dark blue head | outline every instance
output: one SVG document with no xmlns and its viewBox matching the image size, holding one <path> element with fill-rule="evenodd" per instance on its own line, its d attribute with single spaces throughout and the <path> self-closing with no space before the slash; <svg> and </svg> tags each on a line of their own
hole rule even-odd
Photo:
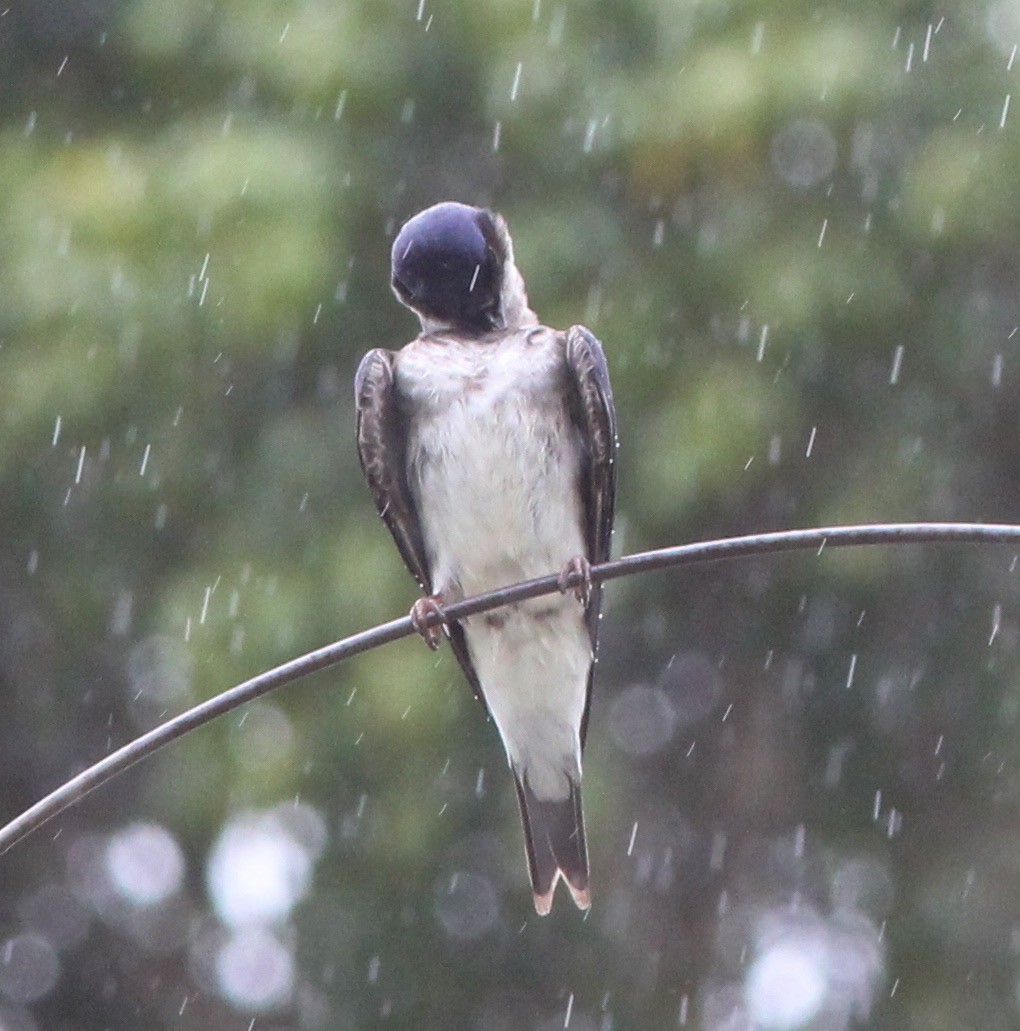
<svg viewBox="0 0 1020 1031">
<path fill-rule="evenodd" d="M 486 333 L 503 325 L 501 294 L 506 253 L 492 212 L 453 202 L 444 202 L 424 210 L 404 224 L 394 242 L 391 255 L 392 286 L 399 299 L 428 322 L 469 333 Z"/>
</svg>

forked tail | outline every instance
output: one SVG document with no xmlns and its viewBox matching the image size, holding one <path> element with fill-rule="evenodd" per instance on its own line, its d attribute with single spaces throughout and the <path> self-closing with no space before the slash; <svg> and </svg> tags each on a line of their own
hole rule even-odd
<svg viewBox="0 0 1020 1031">
<path fill-rule="evenodd" d="M 557 881 L 562 875 L 577 906 L 584 911 L 590 907 L 589 874 L 583 819 L 580 785 L 571 780 L 568 798 L 546 802 L 537 798 L 515 768 L 514 775 L 523 823 L 526 851 L 536 910 L 542 916 L 550 911 Z"/>
</svg>

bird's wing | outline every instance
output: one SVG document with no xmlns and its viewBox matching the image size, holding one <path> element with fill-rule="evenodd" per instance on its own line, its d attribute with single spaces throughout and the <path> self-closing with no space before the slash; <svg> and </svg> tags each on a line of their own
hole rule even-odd
<svg viewBox="0 0 1020 1031">
<path fill-rule="evenodd" d="M 408 424 L 406 414 L 401 410 L 395 386 L 394 351 L 375 349 L 366 354 L 359 366 L 355 379 L 355 397 L 357 417 L 356 435 L 359 459 L 378 512 L 386 524 L 406 565 L 426 595 L 434 591 L 418 510 L 407 481 Z M 455 622 L 445 626 L 455 656 L 477 697 L 482 698 L 478 677 L 471 660 L 463 628 Z"/>
<path fill-rule="evenodd" d="M 402 558 L 424 592 L 431 593 L 431 579 L 427 564 L 420 520 L 406 479 L 407 425 L 399 407 L 395 391 L 394 352 L 375 348 L 367 353 L 360 364 L 355 377 L 355 396 L 357 417 L 356 434 L 360 463 L 378 511 L 392 534 Z"/>
<path fill-rule="evenodd" d="M 607 364 L 601 344 L 595 336 L 582 326 L 575 326 L 567 331 L 565 353 L 566 358 L 569 410 L 581 443 L 580 485 L 585 524 L 584 529 L 587 557 L 593 565 L 609 559 L 614 515 L 616 484 L 615 452 L 617 444 L 616 417 Z M 597 647 L 599 614 L 601 605 L 601 585 L 592 586 L 585 614 L 586 624 L 594 653 Z M 581 728 L 581 741 L 583 746 L 591 698 L 592 670 L 589 674 L 587 698 Z"/>
</svg>

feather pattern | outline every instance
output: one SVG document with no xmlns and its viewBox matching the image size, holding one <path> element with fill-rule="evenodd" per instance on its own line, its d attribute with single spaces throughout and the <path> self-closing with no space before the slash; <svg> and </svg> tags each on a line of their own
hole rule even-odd
<svg viewBox="0 0 1020 1031">
<path fill-rule="evenodd" d="M 355 383 L 359 458 L 377 508 L 421 589 L 444 603 L 556 571 L 578 557 L 597 564 L 609 558 L 615 499 L 616 419 L 605 356 L 598 340 L 583 326 L 560 332 L 540 325 L 530 308 L 504 220 L 492 213 L 447 203 L 426 211 L 404 226 L 394 245 L 394 290 L 421 318 L 423 334 L 399 351 L 372 350 L 362 361 Z M 602 593 L 594 584 L 582 608 L 572 593 L 535 599 L 445 625 L 460 667 L 497 725 L 515 778 L 536 909 L 547 913 L 561 875 L 580 908 L 590 905 L 588 865 L 581 805 L 581 757 L 588 720 Z M 472 298 L 477 280 L 496 291 Z"/>
</svg>

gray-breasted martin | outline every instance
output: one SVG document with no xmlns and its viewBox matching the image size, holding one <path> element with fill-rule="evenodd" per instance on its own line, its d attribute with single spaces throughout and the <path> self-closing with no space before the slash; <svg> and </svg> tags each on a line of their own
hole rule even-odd
<svg viewBox="0 0 1020 1031">
<path fill-rule="evenodd" d="M 616 421 L 607 366 L 600 342 L 581 325 L 562 332 L 542 326 L 528 306 L 524 282 L 514 262 L 511 239 L 504 218 L 488 210 L 447 202 L 428 208 L 404 224 L 392 247 L 392 287 L 399 300 L 419 316 L 422 333 L 399 351 L 373 349 L 362 360 L 355 379 L 358 454 L 376 504 L 404 560 L 426 595 L 412 606 L 411 618 L 431 648 L 438 647 L 441 632 L 426 625 L 428 615 L 459 599 L 561 569 L 562 592 L 443 625 L 459 664 L 499 730 L 517 786 L 536 911 L 549 913 L 557 880 L 562 876 L 579 908 L 590 907 L 589 874 L 581 804 L 581 758 L 589 711 L 602 589 L 588 578 L 589 566 L 609 558 L 614 509 Z"/>
</svg>

